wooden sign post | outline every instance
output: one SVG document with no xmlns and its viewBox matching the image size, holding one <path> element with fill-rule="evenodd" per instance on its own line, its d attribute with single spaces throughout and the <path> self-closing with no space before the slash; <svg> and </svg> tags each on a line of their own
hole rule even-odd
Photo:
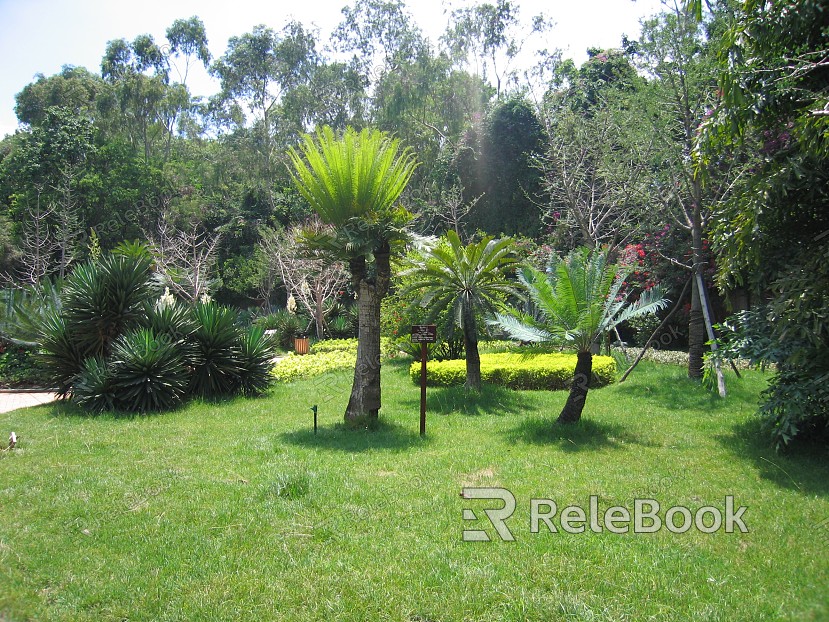
<svg viewBox="0 0 829 622">
<path fill-rule="evenodd" d="M 421 391 L 420 414 L 420 436 L 425 435 L 426 429 L 426 385 L 427 369 L 428 343 L 435 343 L 437 340 L 437 329 L 436 325 L 413 325 L 411 329 L 411 337 L 412 343 L 421 343 Z"/>
</svg>

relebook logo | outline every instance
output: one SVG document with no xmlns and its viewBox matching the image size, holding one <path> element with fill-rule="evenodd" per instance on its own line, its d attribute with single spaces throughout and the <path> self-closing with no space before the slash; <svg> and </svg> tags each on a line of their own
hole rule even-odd
<svg viewBox="0 0 829 622">
<path fill-rule="evenodd" d="M 570 505 L 558 510 L 558 505 L 553 499 L 530 499 L 529 533 L 538 534 L 543 532 L 554 533 L 581 534 L 587 531 L 598 533 L 605 531 L 616 534 L 636 534 L 655 533 L 663 529 L 676 534 L 686 533 L 692 529 L 708 534 L 722 531 L 726 533 L 749 532 L 743 517 L 747 506 L 735 507 L 733 495 L 724 496 L 724 510 L 714 506 L 704 506 L 694 509 L 679 505 L 670 507 L 663 513 L 659 500 L 647 498 L 633 500 L 633 509 L 623 506 L 611 506 L 604 509 L 600 508 L 598 496 L 591 495 L 588 500 L 587 509 L 579 505 Z M 516 540 L 506 522 L 513 516 L 517 505 L 515 497 L 507 488 L 463 488 L 462 495 L 465 499 L 491 501 L 476 509 L 484 514 L 500 539 L 506 541 Z M 469 542 L 491 541 L 490 534 L 484 529 L 464 529 L 463 540 Z M 464 508 L 462 516 L 465 521 L 483 521 L 475 508 Z"/>
</svg>

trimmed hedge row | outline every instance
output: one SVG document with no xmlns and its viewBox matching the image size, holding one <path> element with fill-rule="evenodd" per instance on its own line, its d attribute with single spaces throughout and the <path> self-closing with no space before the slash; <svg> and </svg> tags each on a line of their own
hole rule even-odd
<svg viewBox="0 0 829 622">
<path fill-rule="evenodd" d="M 320 354 L 297 355 L 292 353 L 278 362 L 273 368 L 271 374 L 278 382 L 290 382 L 315 377 L 331 371 L 353 370 L 356 362 L 356 352 L 347 350 L 333 350 Z"/>
<path fill-rule="evenodd" d="M 273 368 L 271 374 L 277 381 L 288 382 L 315 377 L 330 371 L 353 370 L 356 363 L 357 339 L 335 339 L 318 341 L 311 346 L 309 354 L 305 355 L 297 355 L 292 353 L 278 362 Z M 394 351 L 394 346 L 389 338 L 381 337 L 381 357 L 385 359 L 390 358 Z"/>
<path fill-rule="evenodd" d="M 499 353 L 495 354 L 481 354 L 481 373 L 482 381 L 515 389 L 550 390 L 569 389 L 573 376 L 577 358 L 575 354 L 560 353 L 540 354 Z M 427 383 L 433 386 L 445 386 L 462 385 L 466 378 L 466 360 L 451 360 L 439 362 L 435 361 L 427 363 Z M 613 358 L 605 356 L 593 356 L 593 376 L 590 386 L 594 388 L 607 385 L 615 381 L 616 364 Z M 420 362 L 414 362 L 410 368 L 410 376 L 413 382 L 418 383 L 420 378 Z"/>
</svg>

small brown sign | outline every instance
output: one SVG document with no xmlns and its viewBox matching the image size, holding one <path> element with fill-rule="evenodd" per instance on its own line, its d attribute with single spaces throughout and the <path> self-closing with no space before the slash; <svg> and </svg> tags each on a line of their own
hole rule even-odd
<svg viewBox="0 0 829 622">
<path fill-rule="evenodd" d="M 411 329 L 411 339 L 412 343 L 435 343 L 437 340 L 437 329 L 436 325 L 413 325 Z"/>
</svg>

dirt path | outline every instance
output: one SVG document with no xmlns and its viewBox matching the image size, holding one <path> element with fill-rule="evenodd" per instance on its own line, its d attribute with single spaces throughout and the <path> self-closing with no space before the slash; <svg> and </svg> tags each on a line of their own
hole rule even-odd
<svg viewBox="0 0 829 622">
<path fill-rule="evenodd" d="M 52 393 L 40 392 L 33 393 L 13 392 L 6 392 L 0 391 L 0 412 L 7 412 L 21 408 L 44 404 L 54 401 L 56 399 L 56 395 Z"/>
</svg>

